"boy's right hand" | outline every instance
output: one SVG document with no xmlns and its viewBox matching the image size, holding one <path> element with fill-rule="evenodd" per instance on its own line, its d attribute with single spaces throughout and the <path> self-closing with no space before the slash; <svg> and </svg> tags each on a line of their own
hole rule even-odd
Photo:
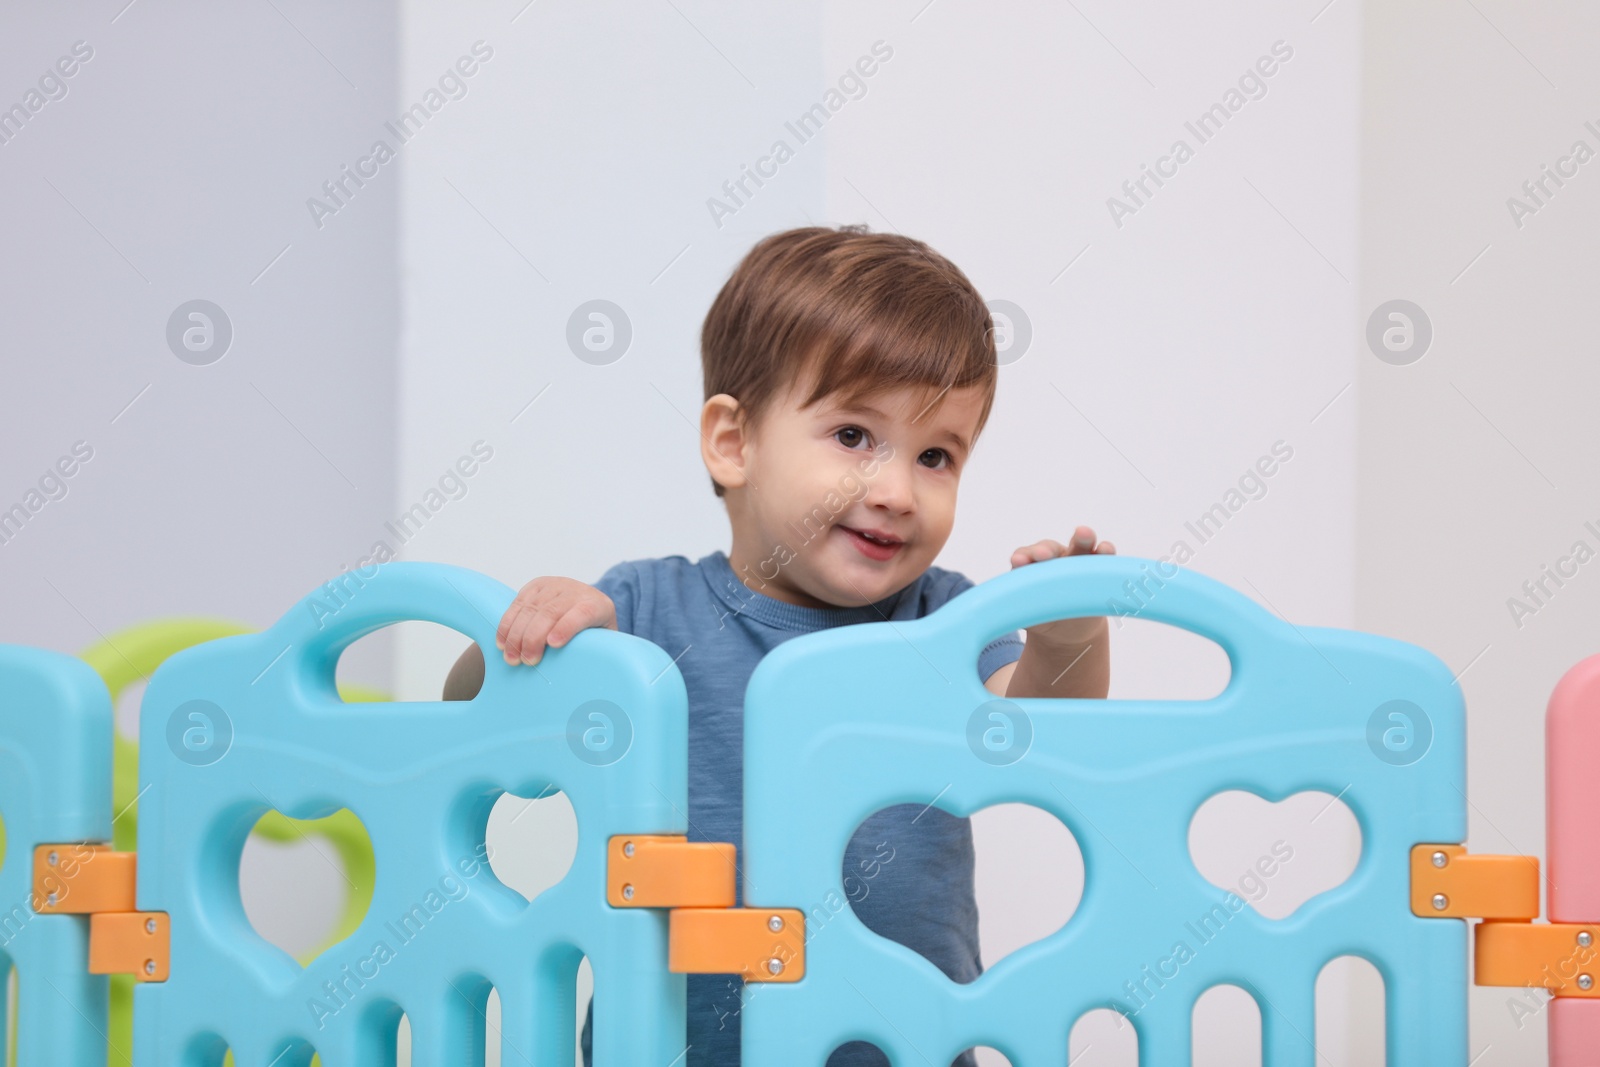
<svg viewBox="0 0 1600 1067">
<path fill-rule="evenodd" d="M 538 664 L 546 647 L 561 647 L 582 629 L 593 627 L 617 629 L 615 605 L 608 596 L 593 586 L 566 577 L 546 576 L 533 579 L 523 587 L 503 616 L 497 629 L 496 644 L 508 664 Z"/>
</svg>

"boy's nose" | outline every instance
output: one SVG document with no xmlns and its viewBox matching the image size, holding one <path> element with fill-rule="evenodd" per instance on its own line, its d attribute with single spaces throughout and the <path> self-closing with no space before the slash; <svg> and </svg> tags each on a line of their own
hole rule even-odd
<svg viewBox="0 0 1600 1067">
<path fill-rule="evenodd" d="M 867 481 L 867 491 L 864 502 L 870 507 L 874 507 L 897 513 L 909 512 L 914 507 L 914 495 L 912 491 L 911 474 L 906 464 L 898 457 L 878 465 L 874 473 Z"/>
</svg>

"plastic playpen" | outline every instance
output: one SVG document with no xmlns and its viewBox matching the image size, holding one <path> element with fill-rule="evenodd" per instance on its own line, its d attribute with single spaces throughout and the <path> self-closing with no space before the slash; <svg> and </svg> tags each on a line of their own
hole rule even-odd
<svg viewBox="0 0 1600 1067">
<path fill-rule="evenodd" d="M 268 1067 L 394 1064 L 396 1020 L 406 1014 L 416 1065 L 482 1064 L 488 990 L 499 991 L 502 1063 L 572 1064 L 576 967 L 587 956 L 594 974 L 594 1061 L 597 1066 L 682 1063 L 686 972 L 742 974 L 744 1063 L 818 1066 L 844 1041 L 871 1040 L 897 1065 L 945 1064 L 969 1046 L 993 1046 L 1018 1067 L 1066 1064 L 1073 1021 L 1093 1009 L 1126 1007 L 1131 979 L 1152 994 L 1133 1018 L 1141 1064 L 1188 1064 L 1192 1005 L 1212 985 L 1237 984 L 1259 1003 L 1265 1065 L 1313 1065 L 1315 976 L 1335 956 L 1363 956 L 1383 977 L 1390 1065 L 1466 1065 L 1469 956 L 1478 982 L 1548 989 L 1551 1062 L 1568 1067 L 1600 1058 L 1600 1012 L 1591 944 L 1600 931 L 1600 775 L 1600 655 L 1574 667 L 1551 697 L 1548 714 L 1548 922 L 1540 922 L 1538 861 L 1466 852 L 1465 712 L 1450 669 L 1421 648 L 1361 632 L 1292 626 L 1214 579 L 1127 556 L 1048 561 L 981 583 L 925 619 L 826 630 L 785 642 L 761 662 L 746 691 L 743 906 L 735 904 L 732 845 L 687 840 L 687 695 L 669 653 L 625 633 L 587 630 L 532 669 L 504 665 L 493 637 L 513 590 L 480 574 L 439 564 L 395 563 L 347 573 L 258 634 L 201 622 L 148 627 L 104 641 L 81 659 L 21 646 L 0 646 L 0 964 L 16 967 L 15 1062 L 23 1067 L 115 1064 Z M 933 802 L 958 815 L 1013 800 L 1056 814 L 1082 845 L 1086 884 L 1070 922 L 964 985 L 825 902 L 840 898 L 843 847 L 864 818 L 888 805 Z M 1215 640 L 1231 661 L 1229 685 L 1210 701 L 995 699 L 969 666 L 999 633 L 1060 617 L 1131 612 Z M 1362 853 L 1352 877 L 1280 921 L 1266 918 L 1200 876 L 1185 837 L 1197 807 L 1222 790 L 1246 790 L 1273 801 L 1307 789 L 1337 795 L 1359 820 Z M 245 919 L 237 881 L 246 835 L 299 833 L 306 818 L 339 849 L 354 886 L 336 942 L 305 963 L 264 941 Z M 338 656 L 359 637 L 407 619 L 441 623 L 484 647 L 485 683 L 473 701 L 394 703 L 336 686 Z M 484 857 L 486 819 L 497 796 L 557 791 L 570 799 L 581 833 L 565 878 L 530 901 L 499 882 Z M 1150 986 L 1148 963 L 1167 956 L 1186 921 L 1229 908 L 1229 931 Z M 137 748 L 113 737 L 113 699 L 146 675 Z"/>
</svg>

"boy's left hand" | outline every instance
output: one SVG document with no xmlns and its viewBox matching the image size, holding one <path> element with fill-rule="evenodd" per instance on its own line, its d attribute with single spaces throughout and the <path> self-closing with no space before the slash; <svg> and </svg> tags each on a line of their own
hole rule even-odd
<svg viewBox="0 0 1600 1067">
<path fill-rule="evenodd" d="M 1012 569 L 1032 563 L 1065 556 L 1115 554 L 1115 547 L 1110 541 L 1097 541 L 1095 531 L 1088 526 L 1080 525 L 1075 530 L 1072 540 L 1066 545 L 1054 540 L 1046 539 L 1018 549 L 1011 556 Z M 1058 620 L 1028 627 L 1028 642 L 1040 641 L 1049 647 L 1081 646 L 1094 640 L 1104 624 L 1103 618 L 1098 616 Z"/>
</svg>

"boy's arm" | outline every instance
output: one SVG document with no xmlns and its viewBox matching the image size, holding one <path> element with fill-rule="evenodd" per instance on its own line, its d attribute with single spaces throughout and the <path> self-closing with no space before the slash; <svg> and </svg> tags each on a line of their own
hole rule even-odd
<svg viewBox="0 0 1600 1067">
<path fill-rule="evenodd" d="M 1044 642 L 1033 639 L 1026 642 L 1020 659 L 997 668 L 984 683 L 991 693 L 1010 698 L 1044 697 L 1105 699 L 1109 689 L 1109 629 L 1104 618 L 1094 620 L 1100 632 L 1085 644 L 1064 646 L 1047 650 Z"/>
<path fill-rule="evenodd" d="M 1021 659 L 996 669 L 983 683 L 990 692 L 1010 698 L 1047 697 L 1105 699 L 1109 689 L 1109 628 L 1105 617 L 1086 617 L 1052 621 L 1029 628 Z M 1069 546 L 1047 539 L 1017 550 L 1012 557 L 1012 568 L 1059 557 L 1090 554 L 1113 555 L 1116 548 L 1108 541 L 1097 542 L 1092 527 L 1078 526 Z"/>
</svg>

